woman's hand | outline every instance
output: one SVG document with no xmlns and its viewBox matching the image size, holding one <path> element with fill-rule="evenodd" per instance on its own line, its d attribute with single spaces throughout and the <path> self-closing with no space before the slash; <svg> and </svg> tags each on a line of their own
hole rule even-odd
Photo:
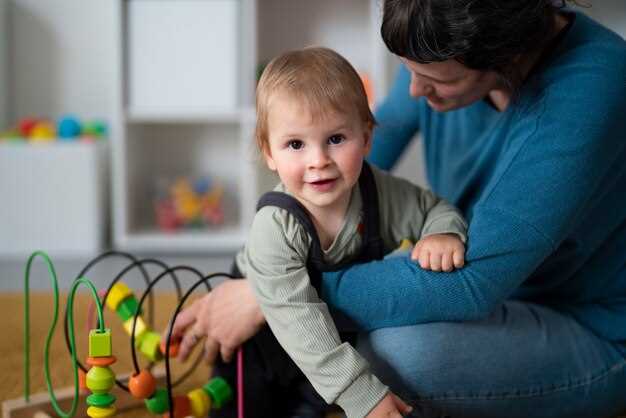
<svg viewBox="0 0 626 418">
<path fill-rule="evenodd" d="M 427 270 L 449 272 L 455 269 L 462 268 L 464 265 L 465 247 L 461 239 L 455 234 L 435 234 L 424 237 L 417 242 L 411 254 L 411 259 L 419 262 L 420 267 Z"/>
<path fill-rule="evenodd" d="M 219 352 L 225 362 L 230 362 L 237 347 L 257 333 L 265 321 L 261 311 L 247 279 L 227 280 L 215 288 L 211 292 L 194 302 L 179 314 L 173 328 L 172 335 L 172 342 L 181 340 L 178 358 L 184 361 L 198 342 L 205 336 L 204 349 L 205 360 L 209 363 L 213 363 Z"/>
<path fill-rule="evenodd" d="M 407 404 L 401 399 L 393 393 L 389 392 L 369 413 L 365 418 L 401 418 L 403 416 L 412 412 L 413 408 Z"/>
</svg>

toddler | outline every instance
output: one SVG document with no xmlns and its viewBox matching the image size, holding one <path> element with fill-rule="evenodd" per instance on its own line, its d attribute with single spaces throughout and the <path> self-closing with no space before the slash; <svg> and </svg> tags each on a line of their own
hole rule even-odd
<svg viewBox="0 0 626 418">
<path fill-rule="evenodd" d="M 257 144 L 269 168 L 279 174 L 280 184 L 260 200 L 247 243 L 236 259 L 237 272 L 249 279 L 271 331 L 265 329 L 247 343 L 246 356 L 258 357 L 256 361 L 246 360 L 246 381 L 255 381 L 253 389 L 246 383 L 246 396 L 252 392 L 254 401 L 246 410 L 246 415 L 277 416 L 277 411 L 262 412 L 262 403 L 271 409 L 271 386 L 276 383 L 291 391 L 302 389 L 299 396 L 307 397 L 305 388 L 298 379 L 300 369 L 325 402 L 338 404 L 350 418 L 402 409 L 387 387 L 371 373 L 366 362 L 349 342 L 342 341 L 333 316 L 345 331 L 350 326 L 347 320 L 331 313 L 319 294 L 321 272 L 343 268 L 349 263 L 379 259 L 393 250 L 406 238 L 416 243 L 410 256 L 425 269 L 449 271 L 463 266 L 467 225 L 457 210 L 430 192 L 369 166 L 364 160 L 371 146 L 372 130 L 375 124 L 361 80 L 355 70 L 343 57 L 329 49 L 313 47 L 289 52 L 274 59 L 264 71 L 257 87 Z M 252 363 L 263 364 L 263 370 L 253 377 Z M 233 366 L 221 364 L 216 369 L 217 373 L 229 374 L 222 369 Z"/>
</svg>

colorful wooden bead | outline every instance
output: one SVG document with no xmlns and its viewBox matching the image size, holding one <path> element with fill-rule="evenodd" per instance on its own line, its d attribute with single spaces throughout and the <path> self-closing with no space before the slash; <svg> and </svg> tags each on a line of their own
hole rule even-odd
<svg viewBox="0 0 626 418">
<path fill-rule="evenodd" d="M 87 374 L 86 380 L 87 388 L 94 393 L 98 394 L 107 392 L 114 386 L 115 380 L 115 375 L 109 368 L 103 367 L 93 366 Z"/>
<path fill-rule="evenodd" d="M 168 394 L 166 389 L 162 388 L 158 388 L 150 398 L 145 399 L 145 403 L 148 411 L 154 414 L 161 414 L 166 412 L 169 408 Z"/>
<path fill-rule="evenodd" d="M 87 386 L 86 385 L 86 372 L 79 368 L 78 370 L 79 384 L 79 389 L 81 393 L 87 392 L 88 390 Z"/>
<path fill-rule="evenodd" d="M 138 311 L 138 302 L 134 295 L 130 295 L 122 301 L 118 306 L 116 311 L 118 315 L 122 320 L 122 321 L 126 321 L 131 318 L 135 316 Z"/>
<path fill-rule="evenodd" d="M 191 406 L 190 401 L 188 397 L 184 395 L 178 395 L 173 397 L 174 407 L 174 418 L 184 418 L 191 415 Z M 163 416 L 163 418 L 171 418 L 168 410 Z"/>
<path fill-rule="evenodd" d="M 110 356 L 106 357 L 88 357 L 86 361 L 87 364 L 91 366 L 107 367 L 115 363 L 116 361 L 116 357 L 114 356 Z"/>
<path fill-rule="evenodd" d="M 87 410 L 87 415 L 92 418 L 104 418 L 114 416 L 116 411 L 116 408 L 112 406 L 103 408 L 102 407 L 90 406 Z"/>
<path fill-rule="evenodd" d="M 49 141 L 53 140 L 56 136 L 56 130 L 54 126 L 50 122 L 44 121 L 40 121 L 33 127 L 30 133 L 30 137 L 32 141 Z"/>
<path fill-rule="evenodd" d="M 111 356 L 112 352 L 111 343 L 111 329 L 106 329 L 102 331 L 96 329 L 92 329 L 89 334 L 89 357 L 107 357 Z"/>
<path fill-rule="evenodd" d="M 112 311 L 116 312 L 119 305 L 122 301 L 133 294 L 132 290 L 124 283 L 118 280 L 113 286 L 109 292 L 106 302 L 107 307 Z"/>
<path fill-rule="evenodd" d="M 206 417 L 211 407 L 211 399 L 207 393 L 203 389 L 199 388 L 192 391 L 187 394 L 188 399 L 189 398 L 191 406 L 191 412 L 193 416 L 199 418 Z"/>
<path fill-rule="evenodd" d="M 230 386 L 222 377 L 216 377 L 211 379 L 208 383 L 203 386 L 203 390 L 211 397 L 213 406 L 216 409 L 220 409 L 224 404 L 232 399 L 233 394 L 232 390 Z"/>
<path fill-rule="evenodd" d="M 171 342 L 170 345 L 170 357 L 173 358 L 177 357 L 180 346 L 180 342 Z M 166 352 L 166 344 L 165 340 L 162 340 L 160 344 L 160 349 L 161 353 L 165 356 Z"/>
<path fill-rule="evenodd" d="M 148 330 L 147 326 L 140 315 L 139 317 L 138 315 L 135 330 L 135 339 L 136 343 L 141 338 L 142 334 Z M 132 332 L 132 328 L 134 319 L 134 317 L 130 316 L 132 317 L 123 322 L 123 326 L 128 335 L 130 336 Z"/>
<path fill-rule="evenodd" d="M 115 402 L 116 398 L 113 394 L 107 393 L 101 394 L 92 394 L 87 397 L 86 401 L 89 406 L 103 407 L 107 407 L 111 405 Z"/>
<path fill-rule="evenodd" d="M 155 332 L 151 331 L 146 331 L 142 336 L 139 345 L 139 351 L 143 354 L 149 359 L 154 362 L 158 361 L 162 359 L 162 355 L 159 348 L 161 336 Z"/>
<path fill-rule="evenodd" d="M 154 394 L 156 387 L 156 381 L 152 374 L 147 370 L 142 370 L 137 374 L 133 374 L 130 378 L 128 383 L 128 387 L 130 392 L 133 397 L 140 399 L 146 399 L 150 397 Z"/>
</svg>

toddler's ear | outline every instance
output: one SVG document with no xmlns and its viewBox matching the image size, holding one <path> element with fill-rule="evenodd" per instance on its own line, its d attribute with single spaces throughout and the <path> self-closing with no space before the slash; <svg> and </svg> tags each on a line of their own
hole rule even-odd
<svg viewBox="0 0 626 418">
<path fill-rule="evenodd" d="M 364 155 L 367 156 L 371 150 L 373 137 L 372 136 L 373 131 L 373 127 L 371 123 L 368 123 L 368 125 L 364 130 L 364 134 L 363 132 L 365 142 Z"/>
<path fill-rule="evenodd" d="M 264 150 L 263 153 L 266 163 L 268 167 L 271 171 L 276 171 L 276 165 L 273 159 L 269 150 Z"/>
</svg>

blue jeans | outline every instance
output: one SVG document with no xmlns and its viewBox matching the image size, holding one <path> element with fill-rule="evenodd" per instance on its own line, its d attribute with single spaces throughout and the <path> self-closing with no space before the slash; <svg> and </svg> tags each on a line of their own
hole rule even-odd
<svg viewBox="0 0 626 418">
<path fill-rule="evenodd" d="M 626 411 L 626 345 L 602 340 L 569 316 L 541 305 L 508 300 L 487 319 L 468 322 L 443 322 L 377 330 L 359 337 L 358 350 L 369 360 L 375 374 L 398 395 L 413 406 L 423 417 L 484 418 L 593 418 L 614 417 Z"/>
</svg>

